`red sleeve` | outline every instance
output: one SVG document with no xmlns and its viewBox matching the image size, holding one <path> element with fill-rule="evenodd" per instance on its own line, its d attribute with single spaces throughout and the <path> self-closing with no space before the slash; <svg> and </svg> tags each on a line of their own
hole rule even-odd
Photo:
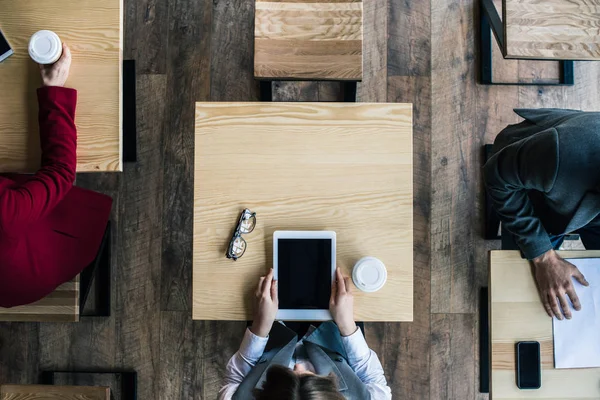
<svg viewBox="0 0 600 400">
<path fill-rule="evenodd" d="M 0 228 L 8 234 L 14 234 L 18 233 L 32 223 L 46 216 L 65 196 L 73 186 L 76 169 L 76 150 L 77 134 L 74 120 L 77 97 L 77 92 L 72 89 L 57 87 L 44 87 L 37 90 L 39 109 L 40 140 L 42 153 L 41 168 L 25 182 L 7 188 L 0 196 Z"/>
</svg>

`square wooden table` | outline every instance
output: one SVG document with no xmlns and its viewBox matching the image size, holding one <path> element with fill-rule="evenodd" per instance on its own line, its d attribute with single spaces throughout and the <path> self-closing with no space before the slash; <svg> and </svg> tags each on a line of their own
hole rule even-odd
<svg viewBox="0 0 600 400">
<path fill-rule="evenodd" d="M 53 30 L 72 49 L 73 61 L 67 86 L 78 90 L 76 121 L 78 132 L 77 171 L 122 171 L 121 93 L 122 45 L 122 0 L 0 0 L 0 28 L 15 51 L 13 55 L 0 64 L 0 81 L 3 85 L 0 103 L 0 172 L 34 172 L 40 165 L 39 131 L 37 119 L 38 111 L 36 92 L 41 83 L 39 68 L 28 56 L 28 43 L 32 34 L 41 29 Z"/>
<path fill-rule="evenodd" d="M 525 399 L 569 400 L 600 399 L 600 369 L 554 369 L 554 360 L 552 319 L 548 317 L 541 303 L 529 262 L 521 257 L 519 251 L 492 251 L 490 255 L 489 298 L 490 312 L 491 369 L 490 400 Z M 515 344 L 520 341 L 538 341 L 541 346 L 542 376 L 542 388 L 537 390 L 520 390 L 516 385 Z M 564 258 L 591 258 L 600 257 L 600 251 L 561 251 L 560 256 Z"/>
<path fill-rule="evenodd" d="M 521 59 L 526 58 L 556 60 L 600 60 L 600 0 L 503 0 L 504 50 L 505 57 Z"/>
<path fill-rule="evenodd" d="M 256 79 L 277 80 L 287 79 L 316 80 L 343 80 L 362 81 L 363 4 L 361 0 L 255 0 L 255 42 L 254 75 Z"/>
<path fill-rule="evenodd" d="M 413 243 L 412 104 L 315 103 L 196 103 L 193 275 L 193 318 L 201 320 L 248 320 L 252 318 L 252 296 L 259 278 L 272 267 L 272 235 L 275 230 L 332 230 L 337 232 L 337 259 L 348 275 L 356 261 L 365 256 L 375 256 L 382 260 L 388 271 L 387 283 L 379 292 L 364 293 L 355 288 L 355 318 L 364 321 L 411 321 L 413 317 Z M 224 256 L 241 211 L 246 207 L 257 213 L 257 225 L 252 233 L 243 236 L 248 244 L 245 255 L 235 262 Z"/>
</svg>

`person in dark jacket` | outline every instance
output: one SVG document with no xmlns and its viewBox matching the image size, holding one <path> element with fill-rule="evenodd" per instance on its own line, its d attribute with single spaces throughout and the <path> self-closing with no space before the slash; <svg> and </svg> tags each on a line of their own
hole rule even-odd
<svg viewBox="0 0 600 400">
<path fill-rule="evenodd" d="M 514 237 L 524 256 L 531 261 L 543 305 L 550 316 L 571 318 L 571 311 L 566 299 L 568 295 L 576 311 L 582 308 L 571 281 L 573 277 L 584 286 L 588 284 L 581 272 L 572 264 L 563 259 L 555 252 L 561 245 L 565 234 L 578 233 L 586 249 L 600 249 L 600 113 L 558 109 L 519 109 L 514 111 L 526 120 L 518 124 L 508 126 L 497 136 L 493 148 L 493 155 L 484 166 L 484 174 L 487 190 L 503 225 Z"/>
<path fill-rule="evenodd" d="M 73 186 L 75 180 L 77 135 L 75 120 L 77 92 L 64 86 L 68 77 L 71 63 L 71 51 L 64 44 L 62 57 L 55 64 L 40 66 L 42 85 L 38 90 L 40 141 L 42 153 L 41 166 L 34 175 L 0 175 L 0 307 L 13 307 L 34 302 L 48 295 L 60 285 L 71 280 L 93 261 L 98 251 L 108 222 L 112 201 L 108 196 Z"/>
</svg>

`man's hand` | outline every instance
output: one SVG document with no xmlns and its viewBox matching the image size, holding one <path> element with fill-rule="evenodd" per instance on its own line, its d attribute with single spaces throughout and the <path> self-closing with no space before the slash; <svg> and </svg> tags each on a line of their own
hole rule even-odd
<svg viewBox="0 0 600 400">
<path fill-rule="evenodd" d="M 356 332 L 357 328 L 353 314 L 353 296 L 351 290 L 351 283 L 348 277 L 344 278 L 339 267 L 336 270 L 336 279 L 332 286 L 330 302 L 329 308 L 333 318 L 337 325 L 342 336 L 349 336 Z"/>
<path fill-rule="evenodd" d="M 71 62 L 71 53 L 69 47 L 63 43 L 63 51 L 60 59 L 52 65 L 39 65 L 42 79 L 42 84 L 44 87 L 53 86 L 63 87 L 68 79 Z"/>
<path fill-rule="evenodd" d="M 260 337 L 267 337 L 275 320 L 278 309 L 278 298 L 277 281 L 273 279 L 273 269 L 271 269 L 268 275 L 261 277 L 255 294 L 255 312 L 254 319 L 251 329 L 250 327 L 251 332 Z"/>
<path fill-rule="evenodd" d="M 532 260 L 534 268 L 534 274 L 538 287 L 543 305 L 550 317 L 555 316 L 562 321 L 564 314 L 567 319 L 571 319 L 571 311 L 565 296 L 568 295 L 575 310 L 581 310 L 581 305 L 572 282 L 572 276 L 580 283 L 585 286 L 589 285 L 577 267 L 561 258 L 553 249 Z"/>
</svg>

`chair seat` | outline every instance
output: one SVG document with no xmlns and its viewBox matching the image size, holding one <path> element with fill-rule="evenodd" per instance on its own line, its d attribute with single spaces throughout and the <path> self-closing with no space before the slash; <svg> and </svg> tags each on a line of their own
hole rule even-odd
<svg viewBox="0 0 600 400">
<path fill-rule="evenodd" d="M 84 400 L 110 400 L 110 388 L 106 387 L 80 386 L 65 386 L 43 385 L 2 385 L 0 388 L 0 400 L 12 400 L 23 399 L 32 400 Z"/>
<path fill-rule="evenodd" d="M 362 79 L 363 4 L 361 0 L 280 0 L 257 0 L 255 14 L 255 44 L 254 75 L 256 79 L 275 80 L 341 80 L 358 81 Z"/>
<path fill-rule="evenodd" d="M 34 303 L 26 305 L 10 308 L 0 308 L 0 321 L 19 321 L 42 322 L 78 322 L 80 313 L 79 306 L 80 289 L 79 274 L 71 281 L 59 286 L 56 290 L 46 297 Z"/>
</svg>

